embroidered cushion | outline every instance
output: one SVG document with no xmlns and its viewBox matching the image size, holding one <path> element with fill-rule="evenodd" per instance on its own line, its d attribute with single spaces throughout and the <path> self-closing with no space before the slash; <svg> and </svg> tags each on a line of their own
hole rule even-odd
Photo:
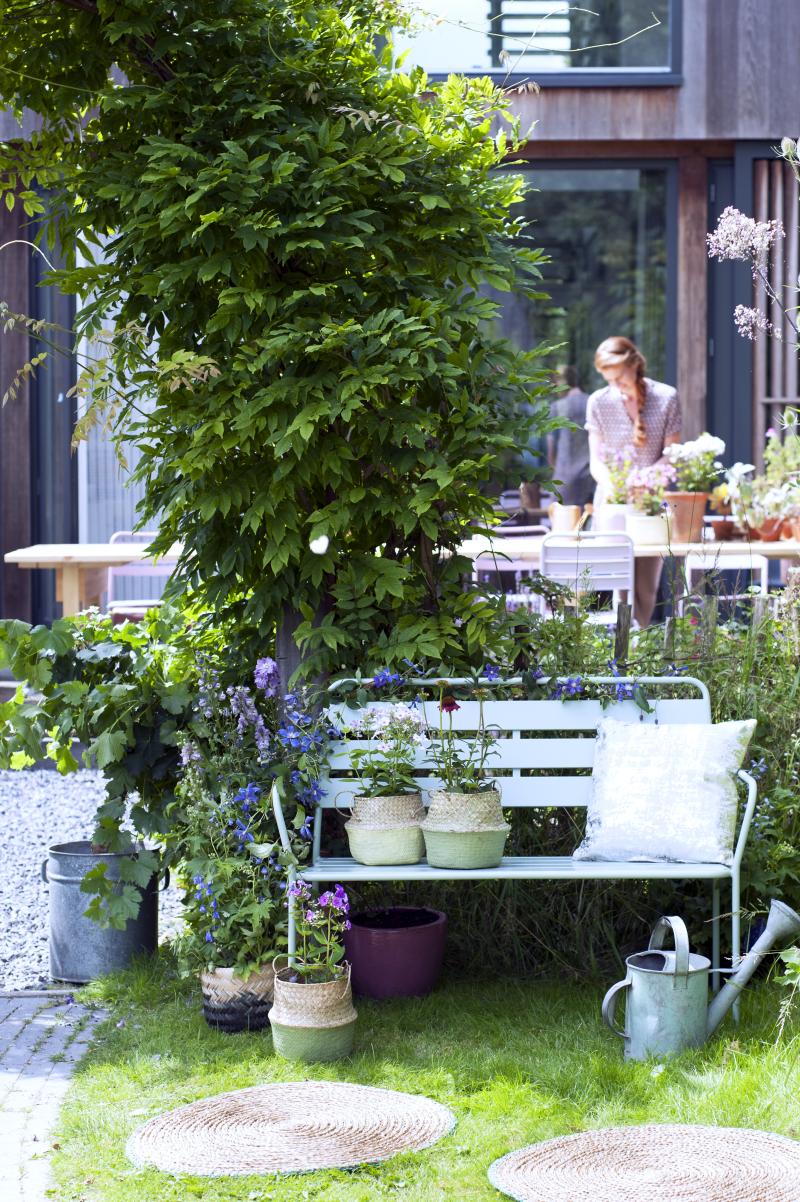
<svg viewBox="0 0 800 1202">
<path fill-rule="evenodd" d="M 736 771 L 741 767 L 756 724 L 754 720 L 706 724 L 671 725 L 621 722 L 606 718 L 599 723 L 585 836 L 573 857 L 584 860 L 700 862 L 728 864 L 732 863 L 738 805 Z"/>
</svg>

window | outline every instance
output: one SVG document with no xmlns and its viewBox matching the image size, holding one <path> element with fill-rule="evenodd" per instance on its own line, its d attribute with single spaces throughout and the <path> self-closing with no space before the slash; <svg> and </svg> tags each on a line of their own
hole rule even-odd
<svg viewBox="0 0 800 1202">
<path fill-rule="evenodd" d="M 523 208 L 532 243 L 550 255 L 551 262 L 543 266 L 543 289 L 549 293 L 549 301 L 532 301 L 523 295 L 497 294 L 502 305 L 501 332 L 517 345 L 525 349 L 545 343 L 559 346 L 551 362 L 575 366 L 583 389 L 590 392 L 603 384 L 592 368 L 595 348 L 606 337 L 620 334 L 632 338 L 647 356 L 649 376 L 675 383 L 674 243 L 675 239 L 675 170 L 673 164 L 621 164 L 534 166 L 524 172 L 528 186 Z"/>
<path fill-rule="evenodd" d="M 417 23 L 411 37 L 398 38 L 397 49 L 409 50 L 407 64 L 421 64 L 432 77 L 450 73 L 489 74 L 510 83 L 533 77 L 542 86 L 675 84 L 680 82 L 680 0 L 593 0 L 592 5 L 579 6 L 564 0 L 419 0 Z"/>
</svg>

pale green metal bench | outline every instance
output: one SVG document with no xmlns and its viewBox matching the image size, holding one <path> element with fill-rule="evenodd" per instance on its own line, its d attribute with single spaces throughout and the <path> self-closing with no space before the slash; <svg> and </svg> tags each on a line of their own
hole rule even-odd
<svg viewBox="0 0 800 1202">
<path fill-rule="evenodd" d="M 499 770 L 504 808 L 580 807 L 588 804 L 592 780 L 587 773 L 592 768 L 596 727 L 601 718 L 679 724 L 712 722 L 708 688 L 696 678 L 620 677 L 586 677 L 585 684 L 638 683 L 646 687 L 654 711 L 647 715 L 632 701 L 615 702 L 604 708 L 598 700 L 486 700 L 483 705 L 484 724 L 507 734 L 495 743 L 498 754 L 491 759 L 491 768 Z M 712 863 L 619 862 L 575 860 L 570 856 L 506 856 L 496 868 L 467 870 L 433 868 L 424 861 L 411 865 L 367 866 L 352 859 L 321 855 L 322 815 L 318 814 L 314 829 L 310 862 L 290 871 L 290 881 L 299 873 L 308 882 L 475 880 L 709 880 L 712 884 L 712 960 L 714 971 L 720 968 L 720 884 L 730 880 L 732 961 L 735 966 L 740 956 L 740 889 L 741 863 L 756 802 L 756 781 L 745 771 L 738 772 L 748 791 L 731 865 Z M 348 774 L 351 751 L 366 742 L 333 742 L 320 810 L 350 807 L 358 786 Z M 462 701 L 453 716 L 453 727 L 467 737 L 479 727 L 479 702 Z M 282 844 L 289 851 L 291 847 L 277 784 L 271 793 Z M 331 719 L 344 725 L 355 712 L 342 704 L 330 707 Z M 423 798 L 440 784 L 432 775 L 420 776 Z M 426 713 L 432 727 L 438 724 L 438 702 L 426 701 Z M 686 697 L 657 699 L 657 689 L 686 690 Z M 290 913 L 288 937 L 290 957 L 296 950 L 294 922 Z M 412 686 L 431 686 L 431 680 L 411 680 Z M 450 684 L 469 684 L 467 680 L 449 680 Z M 392 704 L 375 700 L 370 707 Z M 518 677 L 503 684 L 522 683 Z"/>
</svg>

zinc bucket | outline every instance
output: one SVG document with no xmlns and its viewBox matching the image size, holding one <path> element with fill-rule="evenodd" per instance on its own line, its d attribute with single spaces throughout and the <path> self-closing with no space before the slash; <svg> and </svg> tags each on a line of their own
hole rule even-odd
<svg viewBox="0 0 800 1202">
<path fill-rule="evenodd" d="M 138 916 L 128 920 L 124 929 L 104 928 L 85 915 L 91 897 L 80 889 L 85 873 L 99 864 L 106 864 L 107 879 L 119 882 L 121 861 L 135 853 L 94 853 L 88 840 L 51 845 L 41 868 L 42 879 L 49 884 L 49 939 L 50 973 L 53 980 L 82 983 L 126 967 L 136 955 L 155 952 L 158 940 L 158 897 L 157 878 L 153 876 L 144 890 Z"/>
</svg>

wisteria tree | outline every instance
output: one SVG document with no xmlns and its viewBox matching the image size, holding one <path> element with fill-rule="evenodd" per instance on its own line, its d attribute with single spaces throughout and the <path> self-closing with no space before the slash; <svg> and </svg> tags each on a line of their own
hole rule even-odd
<svg viewBox="0 0 800 1202">
<path fill-rule="evenodd" d="M 388 37 L 402 17 L 394 0 L 27 0 L 7 0 L 0 17 L 0 103 L 40 115 L 40 133 L 0 149 L 0 190 L 6 203 L 36 214 L 46 200 L 49 228 L 69 259 L 51 278 L 82 299 L 78 333 L 92 337 L 110 327 L 108 375 L 93 371 L 91 407 L 82 428 L 101 419 L 141 447 L 145 523 L 160 522 L 157 549 L 182 542 L 181 575 L 211 607 L 256 625 L 265 641 L 276 636 L 284 666 L 316 674 L 379 659 L 478 657 L 494 610 L 461 589 L 462 562 L 453 554 L 469 523 L 489 512 L 480 488 L 497 456 L 548 427 L 536 355 L 517 353 L 492 332 L 497 307 L 481 288 L 536 290 L 540 252 L 522 248 L 513 208 L 521 184 L 505 164 L 516 137 L 501 94 L 489 81 L 454 78 L 439 87 L 396 69 Z"/>
</svg>

